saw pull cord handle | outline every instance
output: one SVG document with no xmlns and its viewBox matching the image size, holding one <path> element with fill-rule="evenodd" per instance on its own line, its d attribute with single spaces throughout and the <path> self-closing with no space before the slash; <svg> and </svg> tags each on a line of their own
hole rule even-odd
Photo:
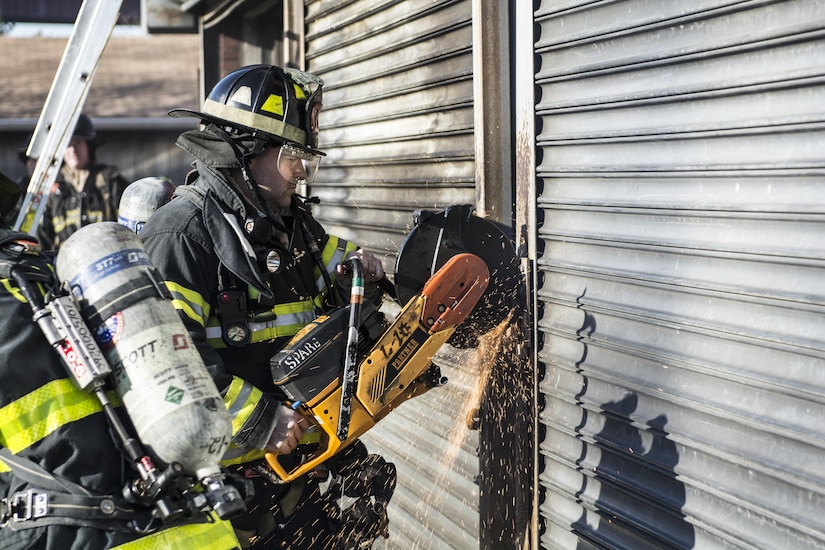
<svg viewBox="0 0 825 550">
<path fill-rule="evenodd" d="M 348 436 L 352 404 L 352 397 L 355 393 L 356 388 L 358 329 L 360 322 L 360 313 L 364 298 L 365 288 L 362 262 L 357 258 L 349 258 L 344 264 L 352 272 L 352 283 L 350 295 L 350 313 L 348 327 L 346 350 L 342 376 L 342 385 L 337 432 L 337 437 L 343 443 Z"/>
</svg>

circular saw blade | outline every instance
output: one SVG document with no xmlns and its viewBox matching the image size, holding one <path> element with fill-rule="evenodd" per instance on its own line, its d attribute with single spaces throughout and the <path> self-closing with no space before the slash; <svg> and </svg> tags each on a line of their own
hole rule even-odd
<svg viewBox="0 0 825 550">
<path fill-rule="evenodd" d="M 403 305 L 419 293 L 428 279 L 451 258 L 460 253 L 469 252 L 481 258 L 489 269 L 490 279 L 487 288 L 469 317 L 458 327 L 448 343 L 460 348 L 474 347 L 481 336 L 503 321 L 516 304 L 516 296 L 521 276 L 516 253 L 510 238 L 506 235 L 502 226 L 474 215 L 471 205 L 456 205 L 439 212 L 419 211 L 414 214 L 415 226 L 403 243 L 399 251 L 395 271 L 395 284 L 399 302 Z"/>
</svg>

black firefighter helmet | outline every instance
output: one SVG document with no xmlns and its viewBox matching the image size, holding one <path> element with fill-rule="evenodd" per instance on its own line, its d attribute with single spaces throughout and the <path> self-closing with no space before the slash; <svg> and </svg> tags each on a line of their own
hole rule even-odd
<svg viewBox="0 0 825 550">
<path fill-rule="evenodd" d="M 213 123 L 219 126 L 280 143 L 292 144 L 317 155 L 324 155 L 318 148 L 318 115 L 322 107 L 322 80 L 314 75 L 295 69 L 266 65 L 250 65 L 233 71 L 221 79 L 210 92 L 200 111 L 179 108 L 168 112 L 172 117 L 189 116 L 200 118 L 205 123 Z"/>
</svg>

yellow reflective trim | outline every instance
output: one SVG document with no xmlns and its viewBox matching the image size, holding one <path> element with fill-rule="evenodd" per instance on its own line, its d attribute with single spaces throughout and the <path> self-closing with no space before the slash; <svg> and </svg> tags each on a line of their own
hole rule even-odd
<svg viewBox="0 0 825 550">
<path fill-rule="evenodd" d="M 181 311 L 187 317 L 197 322 L 203 327 L 210 314 L 210 304 L 200 294 L 175 282 L 165 280 L 165 284 L 173 297 L 172 303 L 176 310 Z"/>
<path fill-rule="evenodd" d="M 9 279 L 5 278 L 0 280 L 5 290 L 20 302 L 26 303 L 27 301 L 20 292 L 18 287 L 12 285 Z"/>
<path fill-rule="evenodd" d="M 252 331 L 249 344 L 264 342 L 283 337 L 293 336 L 302 328 L 312 320 L 311 318 L 308 322 L 281 326 L 265 326 Z M 213 349 L 224 349 L 228 347 L 222 336 L 222 331 L 221 327 L 211 327 L 207 332 L 207 341 Z"/>
<path fill-rule="evenodd" d="M 257 449 L 254 449 L 245 453 L 233 443 L 230 446 L 222 458 L 220 462 L 223 466 L 235 465 L 258 460 L 263 459 L 265 455 L 265 451 Z"/>
<path fill-rule="evenodd" d="M 232 418 L 232 431 L 233 435 L 237 433 L 249 419 L 263 395 L 262 391 L 249 383 L 237 377 L 234 377 L 224 397 L 224 403 Z"/>
<path fill-rule="evenodd" d="M 259 322 L 254 320 L 248 323 L 251 332 L 250 343 L 257 343 L 293 335 L 316 317 L 315 312 L 316 308 L 321 306 L 323 299 L 323 295 L 315 298 L 314 302 L 308 301 L 301 301 L 277 305 L 267 312 L 256 316 L 266 318 L 275 315 L 275 319 Z M 207 342 L 215 349 L 228 348 L 222 337 L 222 328 L 217 318 L 209 318 L 206 329 Z"/>
<path fill-rule="evenodd" d="M 342 261 L 346 254 L 357 249 L 356 245 L 338 237 L 333 235 L 329 235 L 327 241 L 327 242 L 322 251 L 322 260 L 329 271 Z"/>
<path fill-rule="evenodd" d="M 14 284 L 8 278 L 4 278 L 0 280 L 0 281 L 6 291 L 19 301 L 23 303 L 27 303 L 27 301 L 20 291 L 18 287 Z M 46 292 L 42 283 L 36 281 L 35 285 L 40 292 L 41 296 L 45 295 Z"/>
<path fill-rule="evenodd" d="M 1 458 L 0 460 L 0 473 L 6 473 L 11 471 L 11 469 Z"/>
<path fill-rule="evenodd" d="M 299 302 L 294 302 L 276 305 L 270 310 L 277 316 L 281 316 L 309 311 L 313 310 L 313 306 L 307 301 L 297 301 Z"/>
<path fill-rule="evenodd" d="M 336 266 L 344 261 L 348 253 L 357 250 L 357 246 L 355 244 L 340 238 L 333 235 L 329 235 L 321 255 L 323 263 L 328 274 L 333 275 Z M 326 286 L 326 281 L 317 264 L 314 268 L 314 274 L 316 277 L 316 287 L 323 290 Z"/>
<path fill-rule="evenodd" d="M 248 127 L 257 129 L 302 144 L 306 144 L 306 132 L 297 127 L 267 115 L 253 112 L 207 99 L 204 103 L 203 108 L 204 113 Z"/>
<path fill-rule="evenodd" d="M 53 216 L 52 221 L 53 227 L 56 234 L 65 230 L 67 226 L 71 223 L 79 226 L 83 225 L 80 208 L 67 209 L 62 215 Z M 97 223 L 103 221 L 105 213 L 101 210 L 90 210 L 85 213 L 86 217 L 85 224 Z"/>
<path fill-rule="evenodd" d="M 16 454 L 41 440 L 61 427 L 101 411 L 102 407 L 91 395 L 79 389 L 67 378 L 52 381 L 0 409 L 0 444 Z"/>
<path fill-rule="evenodd" d="M 283 117 L 284 114 L 283 99 L 281 96 L 270 94 L 266 101 L 265 101 L 261 107 L 261 110 L 274 113 Z"/>
<path fill-rule="evenodd" d="M 229 521 L 220 520 L 211 513 L 212 521 L 207 523 L 191 524 L 168 528 L 125 544 L 114 547 L 113 550 L 207 550 L 233 550 L 240 549 L 240 544 Z"/>
</svg>

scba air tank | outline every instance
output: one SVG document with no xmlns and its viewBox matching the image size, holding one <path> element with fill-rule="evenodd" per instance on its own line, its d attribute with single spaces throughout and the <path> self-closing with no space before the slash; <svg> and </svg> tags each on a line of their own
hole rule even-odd
<svg viewBox="0 0 825 550">
<path fill-rule="evenodd" d="M 229 445 L 231 434 L 231 418 L 213 381 L 170 300 L 163 298 L 164 288 L 137 235 L 124 226 L 114 222 L 103 222 L 84 226 L 62 245 L 56 260 L 56 270 L 61 281 L 68 285 L 77 299 L 83 316 L 112 368 L 116 390 L 142 443 L 152 455 L 168 463 L 179 462 L 187 472 L 201 479 L 220 472 L 219 461 Z"/>
</svg>

